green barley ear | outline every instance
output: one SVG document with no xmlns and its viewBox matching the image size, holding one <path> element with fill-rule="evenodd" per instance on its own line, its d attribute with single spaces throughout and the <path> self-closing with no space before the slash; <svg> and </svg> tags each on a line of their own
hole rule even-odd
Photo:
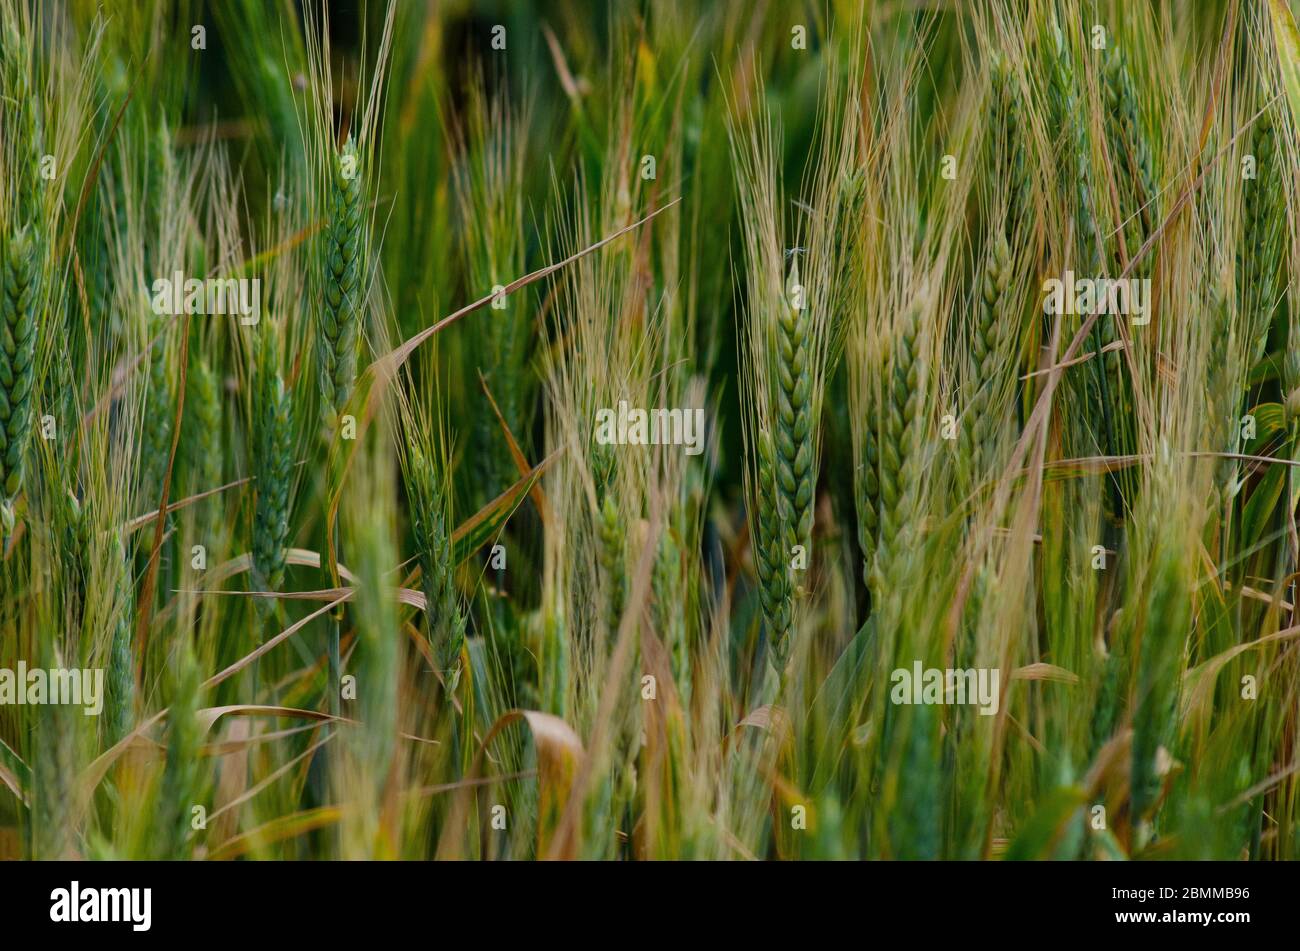
<svg viewBox="0 0 1300 951">
<path fill-rule="evenodd" d="M 1079 83 L 1073 58 L 1066 36 L 1055 27 L 1047 40 L 1048 74 L 1047 98 L 1055 128 L 1063 130 L 1061 165 L 1067 178 L 1073 181 L 1075 203 L 1074 210 L 1078 242 L 1078 259 L 1089 273 L 1096 271 L 1099 258 L 1096 221 L 1094 215 L 1092 177 L 1088 128 L 1081 104 L 1076 94 Z"/>
<path fill-rule="evenodd" d="M 599 526 L 600 546 L 599 558 L 606 586 L 606 625 L 611 638 L 617 632 L 625 605 L 627 589 L 625 547 L 626 527 L 612 493 L 606 492 L 601 509 Z"/>
<path fill-rule="evenodd" d="M 598 509 L 596 515 L 596 530 L 599 541 L 598 559 L 605 585 L 605 623 L 611 638 L 616 633 L 625 606 L 626 586 L 626 569 L 625 546 L 626 526 L 614 496 L 615 476 L 615 459 L 611 447 L 594 442 L 591 447 L 590 464 Z"/>
<path fill-rule="evenodd" d="M 324 273 L 324 297 L 319 313 L 317 344 L 318 376 L 327 426 L 332 429 L 350 397 L 355 383 L 363 296 L 363 261 L 366 251 L 361 158 L 350 136 L 342 150 L 335 156 L 330 184 L 329 215 L 324 237 L 323 261 Z"/>
<path fill-rule="evenodd" d="M 175 422 L 174 395 L 171 382 L 173 376 L 169 342 L 171 332 L 170 317 L 155 314 L 150 321 L 150 341 L 148 382 L 141 452 L 142 489 L 146 511 L 155 508 L 159 500 L 170 456 L 173 426 Z"/>
<path fill-rule="evenodd" d="M 1256 179 L 1243 181 L 1243 235 L 1238 247 L 1237 262 L 1238 297 L 1250 343 L 1249 359 L 1252 366 L 1264 356 L 1273 313 L 1281 295 L 1282 284 L 1279 275 L 1279 264 L 1283 260 L 1286 235 L 1286 201 L 1283 186 L 1285 155 L 1280 149 L 1273 111 L 1272 106 L 1257 119 L 1253 134 L 1252 146 L 1256 162 Z"/>
<path fill-rule="evenodd" d="M 275 328 L 268 326 L 264 331 L 258 357 L 253 459 L 256 472 L 256 500 L 253 537 L 254 580 L 260 591 L 279 591 L 284 579 L 289 528 L 293 457 L 293 431 L 292 404 L 279 367 L 279 350 Z M 263 617 L 274 612 L 274 600 L 258 599 Z"/>
<path fill-rule="evenodd" d="M 594 442 L 590 445 L 590 466 L 597 499 L 602 504 L 608 487 L 613 479 L 614 471 L 614 456 L 610 446 Z"/>
<path fill-rule="evenodd" d="M 993 407 L 1003 353 L 1002 339 L 1008 327 L 1007 296 L 1012 274 L 1011 252 L 1004 231 L 999 229 L 992 234 L 982 274 L 975 322 L 971 336 L 971 396 L 963 411 L 963 423 L 959 431 L 959 459 L 967 489 L 984 468 L 989 450 L 1000 421 Z"/>
<path fill-rule="evenodd" d="M 412 525 L 421 571 L 422 585 L 426 600 L 426 617 L 431 645 L 440 670 L 454 677 L 459 668 L 466 624 L 454 580 L 455 567 L 446 487 L 426 455 L 414 440 L 408 440 L 406 481 L 411 508 Z"/>
<path fill-rule="evenodd" d="M 849 268 L 855 267 L 869 184 L 858 157 L 860 108 L 855 83 L 843 81 L 838 60 L 819 89 L 820 132 L 807 159 L 803 200 L 791 202 L 783 185 L 780 125 L 765 107 L 728 126 L 745 252 L 745 340 L 740 349 L 747 467 L 745 486 L 750 535 L 767 629 L 768 659 L 777 669 L 777 689 L 783 691 L 796 614 L 806 592 L 803 573 L 809 568 L 820 448 L 820 413 L 825 390 L 845 335 Z M 857 63 L 845 61 L 850 74 Z"/>
<path fill-rule="evenodd" d="M 1050 116 L 1055 128 L 1064 130 L 1058 162 L 1073 192 L 1074 238 L 1074 264 L 1088 274 L 1100 274 L 1105 268 L 1104 242 L 1097 219 L 1097 209 L 1105 201 L 1094 175 L 1087 95 L 1081 94 L 1087 85 L 1085 71 L 1079 67 L 1069 41 L 1058 26 L 1045 41 L 1048 77 L 1047 98 Z M 1091 383 L 1079 385 L 1092 388 L 1089 417 L 1098 431 L 1094 437 L 1102 453 L 1118 452 L 1114 418 L 1120 415 L 1123 398 L 1118 354 L 1111 353 L 1090 362 Z M 1094 323 L 1090 336 L 1091 348 L 1098 353 L 1119 339 L 1114 316 L 1104 314 Z M 1118 480 L 1112 475 L 1109 482 L 1112 491 L 1108 502 L 1112 514 L 1122 509 Z"/>
<path fill-rule="evenodd" d="M 201 357 L 191 363 L 188 374 L 183 439 L 190 494 L 195 494 L 217 488 L 222 478 L 222 407 L 220 387 L 217 374 L 207 359 Z M 205 518 L 199 523 L 203 526 L 211 526 L 215 520 L 217 501 L 205 500 L 197 504 L 204 507 Z"/>
<path fill-rule="evenodd" d="M 172 137 L 166 115 L 160 112 L 156 122 L 152 122 L 145 135 L 143 214 L 149 240 L 144 247 L 146 267 L 152 272 L 161 272 L 163 256 L 170 251 L 162 239 L 168 217 L 167 209 L 174 196 L 173 190 L 177 184 L 177 165 L 172 146 Z"/>
<path fill-rule="evenodd" d="M 1239 430 L 1233 422 L 1240 395 L 1236 382 L 1243 369 L 1239 364 L 1243 351 L 1234 334 L 1233 303 L 1225 280 L 1215 281 L 1208 293 L 1204 310 L 1210 329 L 1207 351 L 1208 374 L 1205 383 L 1205 395 L 1209 418 L 1207 428 L 1211 444 L 1217 452 L 1232 453 L 1238 450 L 1237 434 Z M 1216 461 L 1214 467 L 1215 488 L 1219 506 L 1230 505 L 1235 494 L 1236 460 L 1224 456 Z"/>
<path fill-rule="evenodd" d="M 1108 49 L 1104 70 L 1103 94 L 1108 115 L 1107 137 L 1113 160 L 1118 163 L 1117 184 L 1126 200 L 1122 207 L 1126 252 L 1132 258 L 1155 226 L 1155 209 L 1152 204 L 1157 192 L 1154 179 L 1149 141 L 1141 120 L 1136 89 L 1124 55 L 1117 45 Z M 1152 258 L 1149 254 L 1138 264 L 1136 273 L 1140 276 L 1147 276 Z"/>
<path fill-rule="evenodd" d="M 1004 191 L 995 198 L 988 225 L 971 334 L 966 386 L 969 395 L 963 408 L 957 451 L 959 487 L 969 493 L 989 463 L 987 456 L 1001 418 L 1003 387 L 1007 384 L 1004 347 L 1009 342 L 1007 328 L 1016 321 L 1008 298 L 1013 278 L 1013 247 L 1020 247 L 1030 204 L 1022 103 L 1014 73 L 1005 56 L 995 53 L 990 68 L 989 112 L 992 125 L 987 166 L 995 188 Z"/>
<path fill-rule="evenodd" d="M 58 472 L 62 487 L 52 498 L 51 525 L 56 540 L 62 572 L 63 595 L 66 609 L 76 621 L 81 621 L 87 593 L 87 584 L 91 569 L 89 562 L 92 540 L 92 528 L 89 514 L 74 492 L 76 473 Z"/>
<path fill-rule="evenodd" d="M 134 615 L 131 566 L 120 532 L 115 530 L 110 548 L 114 563 L 116 582 L 115 607 L 112 615 L 115 619 L 107 672 L 105 746 L 110 746 L 121 740 L 133 727 L 135 719 L 135 686 L 132 644 Z"/>
<path fill-rule="evenodd" d="M 805 553 L 810 545 L 813 519 L 813 459 L 810 355 L 809 350 L 809 317 L 806 308 L 788 301 L 776 320 L 776 345 L 777 417 L 775 447 L 776 478 L 779 491 L 779 509 L 784 527 L 784 558 L 788 558 L 795 546 L 802 546 Z M 797 257 L 791 267 L 790 287 L 800 287 Z"/>
<path fill-rule="evenodd" d="M 1177 707 L 1183 646 L 1182 638 L 1189 620 L 1188 585 L 1176 553 L 1164 548 L 1156 552 L 1147 584 L 1147 617 L 1161 620 L 1142 631 L 1137 664 L 1136 694 L 1134 703 L 1131 773 L 1131 803 L 1135 823 L 1146 818 L 1158 800 L 1162 783 L 1158 768 L 1160 748 L 1172 744 L 1177 726 Z"/>
<path fill-rule="evenodd" d="M 924 424 L 922 409 L 927 372 L 922 315 L 927 295 L 920 293 L 904 310 L 896 334 L 888 382 L 884 392 L 878 476 L 880 486 L 879 513 L 880 527 L 873 595 L 880 593 L 884 582 L 890 578 L 891 562 L 905 546 L 902 542 L 913 517 L 920 473 L 922 428 Z"/>
<path fill-rule="evenodd" d="M 1014 72 L 1004 56 L 997 55 L 992 65 L 992 86 L 990 92 L 990 111 L 994 124 L 990 165 L 995 183 L 1005 183 L 1007 190 L 1007 207 L 1003 222 L 1003 230 L 1008 240 L 1013 242 L 1018 227 L 1027 218 L 1030 196 L 1025 139 L 1025 120 L 1024 109 Z"/>
<path fill-rule="evenodd" d="M 451 178 L 459 220 L 456 228 L 463 250 L 466 280 L 477 298 L 524 272 L 525 248 L 524 234 L 529 118 L 527 108 L 512 108 L 503 94 L 491 94 L 483 76 L 477 73 L 468 85 L 463 133 L 453 122 L 452 135 L 455 156 Z M 468 336 L 464 360 L 482 370 L 507 427 L 526 445 L 533 379 L 528 366 L 532 320 L 525 293 L 516 293 L 494 302 L 490 330 L 484 325 Z M 469 436 L 477 482 L 476 507 L 486 503 L 514 480 L 514 464 L 492 413 L 479 413 Z"/>
<path fill-rule="evenodd" d="M 24 467 L 33 416 L 34 363 L 38 321 L 36 310 L 40 282 L 38 252 L 33 230 L 26 226 L 11 235 L 4 249 L 3 296 L 0 300 L 0 448 L 0 516 L 3 520 L 1 538 L 8 537 L 14 526 L 14 502 L 22 487 Z"/>
<path fill-rule="evenodd" d="M 756 572 L 759 578 L 760 602 L 768 632 L 768 658 L 783 685 L 795 628 L 796 598 L 804 589 L 793 574 L 798 557 L 807 567 L 812 535 L 817 448 L 814 427 L 824 366 L 814 354 L 826 354 L 811 338 L 817 332 L 804 302 L 793 295 L 802 295 L 797 259 L 791 269 L 787 295 L 772 301 L 778 309 L 768 325 L 766 350 L 761 357 L 768 376 L 753 383 L 767 391 L 758 398 L 758 406 L 769 408 L 755 417 L 760 430 L 754 435 L 755 465 L 752 502 L 757 521 L 751 520 Z"/>
<path fill-rule="evenodd" d="M 201 749 L 203 738 L 197 715 L 200 686 L 199 669 L 187 637 L 181 637 L 175 664 L 172 701 L 169 705 L 166 760 L 159 792 L 156 854 L 159 859 L 173 860 L 189 858 L 192 850 L 190 841 L 192 806 L 201 805 L 203 794 L 200 779 Z"/>
<path fill-rule="evenodd" d="M 28 46 L 12 21 L 6 20 L 4 32 L 4 42 L 0 54 L 3 59 L 3 93 L 5 100 L 4 131 L 14 142 L 13 154 L 5 156 L 13 159 L 13 204 L 11 208 L 11 220 L 16 224 L 27 225 L 39 231 L 44 225 L 44 201 L 39 169 L 44 150 L 44 138 L 38 97 L 32 87 L 33 67 Z M 39 243 L 39 234 L 32 237 Z"/>
</svg>

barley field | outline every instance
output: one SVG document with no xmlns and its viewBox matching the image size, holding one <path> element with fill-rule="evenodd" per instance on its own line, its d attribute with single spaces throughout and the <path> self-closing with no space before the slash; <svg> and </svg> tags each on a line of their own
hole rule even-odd
<svg viewBox="0 0 1300 951">
<path fill-rule="evenodd" d="M 430 2 L 0 0 L 0 857 L 15 859 L 1293 859 L 1300 856 L 1300 34 L 1292 0 L 1134 0 Z"/>
</svg>

